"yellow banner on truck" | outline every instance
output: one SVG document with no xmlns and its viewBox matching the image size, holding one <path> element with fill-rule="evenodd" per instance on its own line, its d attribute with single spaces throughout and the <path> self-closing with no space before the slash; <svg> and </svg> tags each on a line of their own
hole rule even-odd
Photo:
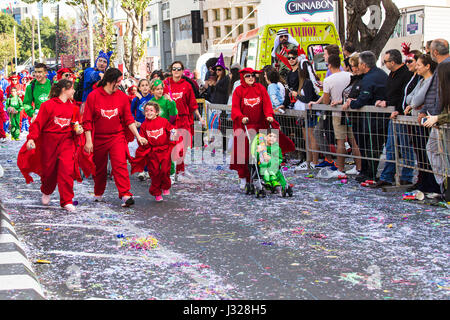
<svg viewBox="0 0 450 320">
<path fill-rule="evenodd" d="M 243 67 L 249 67 L 260 70 L 265 66 L 275 64 L 275 59 L 271 56 L 278 30 L 286 28 L 292 37 L 297 41 L 307 54 L 309 59 L 313 64 L 317 74 L 323 80 L 327 71 L 327 66 L 324 59 L 324 49 L 327 45 L 336 44 L 341 48 L 339 37 L 334 24 L 330 22 L 308 22 L 304 23 L 295 23 L 266 25 L 242 34 L 237 38 L 237 42 L 233 50 L 233 61 L 238 63 Z"/>
</svg>

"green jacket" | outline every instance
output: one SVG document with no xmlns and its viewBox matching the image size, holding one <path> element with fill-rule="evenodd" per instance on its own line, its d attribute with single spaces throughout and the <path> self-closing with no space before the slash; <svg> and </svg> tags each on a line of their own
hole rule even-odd
<svg viewBox="0 0 450 320">
<path fill-rule="evenodd" d="M 44 84 L 39 83 L 35 80 L 35 86 L 33 92 L 33 97 L 31 91 L 32 84 L 30 83 L 26 88 L 25 96 L 23 101 L 24 109 L 28 116 L 33 117 L 35 110 L 39 110 L 42 103 L 48 100 L 48 98 L 51 88 L 51 83 L 48 78 Z M 34 109 L 33 106 L 33 101 L 34 103 Z"/>
<path fill-rule="evenodd" d="M 176 108 L 176 103 L 167 99 L 164 96 L 157 100 L 153 97 L 150 101 L 157 102 L 160 107 L 160 111 L 159 116 L 164 118 L 168 120 L 169 121 L 170 120 L 170 116 L 176 116 L 178 113 L 177 106 Z"/>
<path fill-rule="evenodd" d="M 16 111 L 20 112 L 23 108 L 23 103 L 21 99 L 17 96 L 15 97 L 11 97 L 6 100 L 6 102 L 5 106 L 7 110 L 10 107 L 14 108 Z"/>
</svg>

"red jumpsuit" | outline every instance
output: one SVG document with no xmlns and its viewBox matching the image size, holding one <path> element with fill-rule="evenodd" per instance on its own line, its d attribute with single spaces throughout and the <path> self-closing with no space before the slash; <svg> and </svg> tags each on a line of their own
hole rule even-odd
<svg viewBox="0 0 450 320">
<path fill-rule="evenodd" d="M 256 132 L 261 129 L 268 128 L 268 122 L 265 120 L 269 117 L 274 117 L 273 109 L 271 101 L 266 89 L 261 84 L 257 83 L 251 86 L 246 84 L 242 74 L 241 75 L 241 85 L 236 88 L 232 98 L 232 106 L 231 117 L 233 122 L 234 138 L 233 151 L 231 155 L 230 169 L 238 172 L 239 178 L 246 178 L 249 182 L 250 174 L 248 166 L 249 162 L 249 144 L 242 121 L 246 116 L 249 120 L 247 124 L 247 129 Z"/>
<path fill-rule="evenodd" d="M 2 90 L 0 88 L 0 138 L 6 138 L 6 134 L 3 128 L 3 125 L 8 119 L 9 118 L 5 110 L 4 111 L 3 100 L 4 94 Z"/>
<path fill-rule="evenodd" d="M 71 204 L 74 196 L 73 185 L 75 175 L 74 170 L 75 140 L 73 129 L 72 122 L 79 121 L 79 108 L 69 101 L 65 103 L 58 98 L 52 98 L 41 105 L 40 111 L 36 119 L 30 127 L 29 133 L 27 137 L 27 141 L 31 139 L 35 141 L 36 147 L 39 143 L 40 148 L 42 172 L 41 173 L 41 192 L 47 195 L 51 195 L 54 191 L 57 184 L 60 197 L 60 203 L 61 207 Z"/>
<path fill-rule="evenodd" d="M 194 92 L 191 85 L 185 79 L 181 79 L 176 83 L 173 78 L 169 78 L 164 81 L 164 93 L 169 95 L 176 103 L 178 114 L 176 124 L 177 129 L 183 129 L 190 133 L 191 139 L 183 139 L 181 132 L 180 135 L 180 140 L 176 147 L 179 151 L 179 156 L 182 158 L 177 162 L 176 171 L 177 173 L 185 171 L 184 158 L 187 147 L 192 146 L 192 139 L 194 132 L 194 118 L 193 114 L 198 107 Z"/>
<path fill-rule="evenodd" d="M 170 174 L 171 164 L 171 150 L 170 131 L 175 128 L 164 118 L 158 117 L 152 120 L 146 119 L 140 127 L 140 132 L 141 136 L 148 140 L 148 144 L 144 146 L 140 145 L 136 152 L 136 156 L 132 162 L 132 174 L 135 172 L 142 172 L 146 164 L 152 181 L 149 191 L 150 194 L 154 196 L 159 196 L 162 194 L 162 190 L 169 190 L 171 186 Z"/>
<path fill-rule="evenodd" d="M 107 172 L 108 154 L 111 161 L 112 169 L 112 174 L 119 193 L 119 198 L 126 196 L 132 196 L 130 180 L 127 164 L 127 156 L 129 159 L 129 151 L 125 131 L 129 125 L 135 122 L 130 110 L 130 103 L 127 95 L 119 90 L 110 95 L 101 86 L 90 93 L 86 101 L 83 116 L 83 127 L 85 131 L 91 131 L 92 135 L 94 150 L 93 160 L 96 167 L 96 173 L 94 179 L 94 192 L 96 196 L 102 196 L 105 190 L 107 181 Z"/>
</svg>

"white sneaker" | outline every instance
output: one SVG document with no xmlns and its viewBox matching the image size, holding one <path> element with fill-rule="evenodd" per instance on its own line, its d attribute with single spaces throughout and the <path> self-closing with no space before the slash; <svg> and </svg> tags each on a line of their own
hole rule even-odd
<svg viewBox="0 0 450 320">
<path fill-rule="evenodd" d="M 307 171 L 308 169 L 308 162 L 306 161 L 302 163 L 296 167 L 294 167 L 294 172 L 301 171 Z M 310 162 L 309 169 L 315 169 L 315 165 L 311 163 Z"/>
<path fill-rule="evenodd" d="M 48 195 L 42 194 L 42 204 L 45 205 L 49 205 L 51 197 L 51 195 Z"/>
<path fill-rule="evenodd" d="M 138 178 L 140 181 L 144 181 L 146 179 L 145 172 L 141 172 L 138 174 Z"/>
<path fill-rule="evenodd" d="M 1 179 L 4 175 L 4 170 L 2 166 L 0 164 L 0 177 Z"/>
<path fill-rule="evenodd" d="M 2 143 L 6 143 L 7 142 L 6 138 L 1 138 L 0 141 Z"/>
<path fill-rule="evenodd" d="M 74 212 L 76 211 L 76 207 L 72 204 L 68 204 L 66 205 L 62 208 L 70 212 Z"/>
<path fill-rule="evenodd" d="M 240 181 L 240 189 L 243 190 L 245 189 L 246 183 L 247 183 L 245 178 L 241 178 Z"/>
<path fill-rule="evenodd" d="M 94 196 L 94 202 L 102 202 L 103 200 L 103 196 Z"/>
<path fill-rule="evenodd" d="M 129 207 L 135 204 L 134 198 L 131 196 L 123 196 L 122 198 L 122 202 L 121 206 L 124 207 Z"/>
<path fill-rule="evenodd" d="M 174 175 L 170 175 L 171 183 L 172 185 L 176 184 L 177 180 L 177 178 L 176 174 L 172 174 Z"/>
<path fill-rule="evenodd" d="M 151 179 L 149 173 L 147 172 L 145 172 L 145 179 L 147 180 Z"/>
<path fill-rule="evenodd" d="M 177 175 L 177 181 L 180 182 L 191 182 L 192 180 L 190 177 L 183 172 L 178 174 Z"/>
<path fill-rule="evenodd" d="M 426 198 L 431 199 L 439 198 L 441 195 L 437 193 L 426 193 L 425 196 L 426 194 Z"/>
<path fill-rule="evenodd" d="M 340 176 L 345 176 L 345 173 L 342 172 L 338 170 L 337 170 L 332 171 L 331 169 L 331 173 L 329 175 L 330 178 L 338 178 Z"/>
<path fill-rule="evenodd" d="M 355 165 L 352 169 L 346 171 L 345 174 L 350 175 L 357 175 L 361 172 L 357 170 Z"/>
</svg>

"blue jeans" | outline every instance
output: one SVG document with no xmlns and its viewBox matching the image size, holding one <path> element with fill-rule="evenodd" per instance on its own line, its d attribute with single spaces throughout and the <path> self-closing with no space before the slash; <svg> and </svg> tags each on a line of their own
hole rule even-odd
<svg viewBox="0 0 450 320">
<path fill-rule="evenodd" d="M 404 165 L 414 166 L 414 155 L 413 148 L 408 135 L 407 126 L 400 124 L 396 124 L 396 134 L 398 139 L 398 143 L 399 155 L 401 155 Z M 395 160 L 395 149 L 393 129 L 393 125 L 392 120 L 390 120 L 388 130 L 388 136 L 386 144 L 386 160 Z M 383 170 L 380 177 L 380 180 L 391 183 L 393 183 L 396 169 L 396 164 L 391 162 L 386 162 Z M 402 173 L 400 179 L 404 181 L 412 182 L 413 178 L 413 169 L 411 168 L 402 167 Z"/>
</svg>

